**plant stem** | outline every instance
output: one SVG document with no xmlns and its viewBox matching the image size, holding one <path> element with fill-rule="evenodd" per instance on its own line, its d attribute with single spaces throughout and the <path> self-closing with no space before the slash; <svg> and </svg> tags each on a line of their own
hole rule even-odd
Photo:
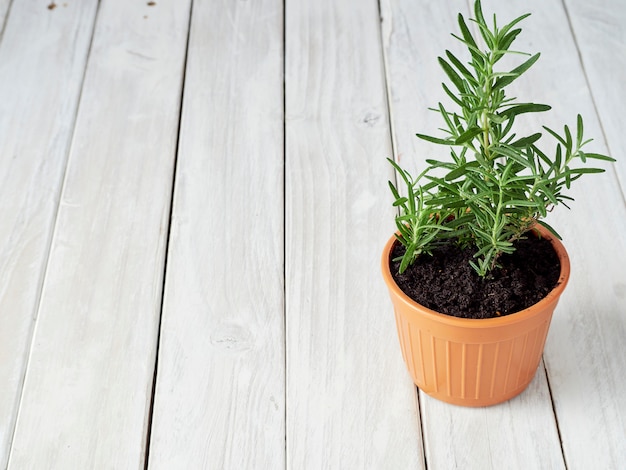
<svg viewBox="0 0 626 470">
<path fill-rule="evenodd" d="M 485 76 L 484 88 L 485 98 L 484 107 L 482 113 L 483 145 L 484 152 L 487 162 L 491 160 L 489 148 L 490 144 L 489 134 L 490 128 L 490 122 L 488 114 L 491 109 L 492 93 L 492 55 L 490 54 L 487 61 L 487 70 Z"/>
<path fill-rule="evenodd" d="M 499 191 L 497 207 L 496 208 L 496 215 L 492 229 L 492 246 L 495 251 L 495 255 L 491 261 L 491 265 L 489 269 L 490 270 L 494 269 L 495 267 L 499 252 L 497 247 L 498 235 L 498 228 L 500 224 L 500 219 L 503 207 L 503 203 L 502 203 L 504 196 L 502 184 L 502 181 L 498 180 Z"/>
</svg>

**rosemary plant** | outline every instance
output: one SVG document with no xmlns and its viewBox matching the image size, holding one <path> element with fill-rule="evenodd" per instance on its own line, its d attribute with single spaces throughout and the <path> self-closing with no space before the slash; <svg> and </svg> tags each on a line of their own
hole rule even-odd
<svg viewBox="0 0 626 470">
<path fill-rule="evenodd" d="M 484 44 L 480 46 L 462 15 L 457 15 L 461 35 L 452 35 L 466 46 L 470 61 L 465 64 L 449 51 L 438 59 L 450 82 L 441 86 L 458 109 L 450 111 L 440 102 L 435 110 L 443 119 L 445 136 L 441 138 L 420 134 L 416 136 L 427 141 L 449 147 L 451 160 L 427 160 L 428 167 L 415 178 L 390 159 L 407 188 L 403 196 L 393 183 L 389 182 L 399 214 L 396 218 L 399 240 L 406 248 L 400 267 L 401 273 L 419 256 L 452 239 L 464 246 L 474 246 L 476 250 L 471 266 L 483 278 L 497 266 L 500 255 L 514 251 L 514 242 L 522 237 L 535 223 L 539 223 L 560 238 L 553 228 L 542 220 L 554 206 L 574 200 L 563 191 L 584 174 L 601 173 L 603 169 L 584 166 L 590 160 L 615 161 L 606 155 L 583 152 L 583 147 L 592 140 L 584 138 L 583 119 L 579 114 L 574 129 L 564 125 L 562 133 L 543 127 L 556 141 L 553 159 L 537 146 L 543 134 L 539 132 L 519 137 L 514 131 L 515 118 L 522 114 L 544 112 L 551 108 L 546 104 L 522 103 L 506 96 L 505 88 L 528 70 L 539 58 L 540 54 L 532 55 L 509 50 L 521 30 L 517 25 L 530 14 L 522 15 L 503 27 L 498 27 L 494 14 L 492 25 L 488 25 L 483 15 L 480 0 L 476 0 L 474 6 L 475 17 L 469 20 L 475 24 Z M 509 53 L 522 54 L 528 57 L 519 65 L 508 72 L 496 71 L 497 62 Z"/>
</svg>

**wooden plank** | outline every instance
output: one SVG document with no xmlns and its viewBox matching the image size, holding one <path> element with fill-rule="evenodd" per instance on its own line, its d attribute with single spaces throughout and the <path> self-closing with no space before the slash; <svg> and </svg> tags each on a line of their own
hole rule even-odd
<svg viewBox="0 0 626 470">
<path fill-rule="evenodd" d="M 626 3 L 618 0 L 596 0 L 590 3 L 578 0 L 568 0 L 564 2 L 584 68 L 586 77 L 592 90 L 592 94 L 609 150 L 617 159 L 615 165 L 621 182 L 622 194 L 626 190 L 626 161 L 619 156 L 626 154 L 626 136 L 623 130 L 626 126 L 626 118 L 623 113 L 619 112 L 617 104 L 626 102 L 626 90 L 624 86 L 626 82 L 626 36 L 624 32 L 624 24 L 626 24 Z"/>
<path fill-rule="evenodd" d="M 149 462 L 150 469 L 194 468 L 229 469 L 259 468 L 276 469 L 285 467 L 284 385 L 283 240 L 283 6 L 281 0 L 264 0 L 257 2 L 194 2 L 170 243 Z"/>
<path fill-rule="evenodd" d="M 393 231 L 391 198 L 385 181 L 392 175 L 385 156 L 391 156 L 386 97 L 379 27 L 380 19 L 376 1 L 291 1 L 286 8 L 286 327 L 287 349 L 287 468 L 423 468 L 422 445 L 415 393 L 401 358 L 391 306 L 380 275 L 380 256 L 384 243 Z"/>
<path fill-rule="evenodd" d="M 0 468 L 6 468 L 39 297 L 75 118 L 97 5 L 96 1 L 81 2 L 61 11 L 50 12 L 40 1 L 26 1 L 15 2 L 0 44 L 0 202 L 0 365 Z M 3 17 L 8 1 L 0 4 L 0 25 L 4 25 Z"/>
<path fill-rule="evenodd" d="M 626 460 L 626 358 L 622 352 L 626 332 L 626 318 L 624 314 L 626 243 L 626 213 L 615 170 L 623 176 L 623 162 L 617 163 L 605 174 L 580 180 L 573 189 L 572 212 L 560 207 L 549 217 L 563 237 L 572 261 L 572 276 L 553 321 L 544 356 L 547 367 L 568 468 L 621 468 Z M 621 36 L 609 26 L 626 18 L 621 2 L 595 3 L 596 7 L 569 13 L 574 19 L 574 32 L 586 67 L 583 72 L 572 33 L 557 25 L 567 25 L 568 18 L 561 2 L 534 0 L 507 11 L 512 15 L 526 9 L 535 13 L 529 20 L 521 47 L 541 49 L 542 57 L 532 78 L 520 86 L 518 96 L 536 96 L 538 101 L 553 105 L 553 110 L 545 116 L 548 125 L 558 128 L 565 122 L 572 124 L 577 113 L 584 115 L 587 134 L 596 139 L 588 149 L 605 153 L 609 148 L 620 161 L 625 139 L 615 125 L 624 119 L 618 107 L 624 75 Z M 593 54 L 599 54 L 605 59 L 586 62 Z M 600 122 L 596 116 L 592 95 L 598 106 Z M 603 139 L 603 128 L 608 138 L 608 149 Z M 584 74 L 590 77 L 591 93 Z M 605 67 L 601 73 L 593 67 Z M 601 4 L 608 8 L 600 13 Z M 591 39 L 590 34 L 602 36 Z"/>
<path fill-rule="evenodd" d="M 507 468 L 563 468 L 564 464 L 544 369 L 540 367 L 535 379 L 525 393 L 505 404 L 488 408 L 470 409 L 452 406 L 437 401 L 420 392 L 425 444 L 428 466 L 434 468 L 501 468 L 504 461 Z M 438 101 L 448 102 L 439 84 L 446 79 L 436 60 L 447 48 L 463 58 L 463 46 L 448 35 L 458 31 L 457 10 L 439 2 L 404 0 L 389 0 L 383 4 L 383 16 L 389 23 L 385 30 L 386 52 L 396 155 L 396 159 L 413 174 L 417 174 L 424 168 L 425 159 L 434 157 L 445 158 L 442 147 L 426 143 L 415 137 L 416 132 L 438 135 L 439 117 L 426 108 L 436 107 Z M 502 18 L 510 18 L 514 13 L 507 12 Z M 467 20 L 468 10 L 464 9 L 463 13 Z M 484 9 L 492 8 L 492 1 Z"/>
<path fill-rule="evenodd" d="M 164 259 L 189 12 L 189 2 L 161 0 L 154 7 L 142 2 L 110 1 L 101 3 L 68 165 L 39 312 L 8 468 L 143 468 L 161 297 Z"/>
</svg>

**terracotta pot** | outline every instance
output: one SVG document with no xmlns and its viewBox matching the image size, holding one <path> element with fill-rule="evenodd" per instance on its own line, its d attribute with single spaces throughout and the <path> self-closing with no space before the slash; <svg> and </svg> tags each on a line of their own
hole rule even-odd
<svg viewBox="0 0 626 470">
<path fill-rule="evenodd" d="M 569 258 L 563 244 L 540 225 L 535 230 L 552 243 L 561 263 L 561 271 L 557 286 L 543 299 L 529 308 L 513 314 L 491 319 L 465 319 L 442 314 L 422 306 L 407 296 L 397 285 L 391 275 L 389 261 L 391 250 L 396 240 L 393 236 L 386 244 L 382 258 L 382 273 L 392 298 L 402 355 L 415 384 L 426 393 L 442 401 L 462 406 L 488 406 L 503 402 L 521 393 L 533 379 L 541 358 L 553 311 L 569 279 L 570 267 Z"/>
</svg>

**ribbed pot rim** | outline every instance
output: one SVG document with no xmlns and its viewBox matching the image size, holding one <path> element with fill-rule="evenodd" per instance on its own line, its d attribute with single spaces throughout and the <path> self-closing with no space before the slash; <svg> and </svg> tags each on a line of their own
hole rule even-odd
<svg viewBox="0 0 626 470">
<path fill-rule="evenodd" d="M 567 252 L 562 242 L 544 227 L 538 224 L 532 229 L 539 233 L 541 237 L 550 241 L 560 261 L 561 269 L 557 285 L 540 301 L 523 310 L 500 317 L 484 319 L 472 319 L 455 317 L 432 310 L 418 303 L 405 294 L 396 283 L 392 276 L 389 264 L 389 259 L 391 251 L 396 239 L 394 234 L 387 242 L 383 251 L 382 260 L 382 269 L 383 277 L 391 293 L 409 307 L 434 321 L 454 326 L 472 329 L 496 328 L 525 321 L 534 316 L 539 314 L 549 305 L 558 301 L 569 280 L 570 272 L 570 260 Z"/>
</svg>

